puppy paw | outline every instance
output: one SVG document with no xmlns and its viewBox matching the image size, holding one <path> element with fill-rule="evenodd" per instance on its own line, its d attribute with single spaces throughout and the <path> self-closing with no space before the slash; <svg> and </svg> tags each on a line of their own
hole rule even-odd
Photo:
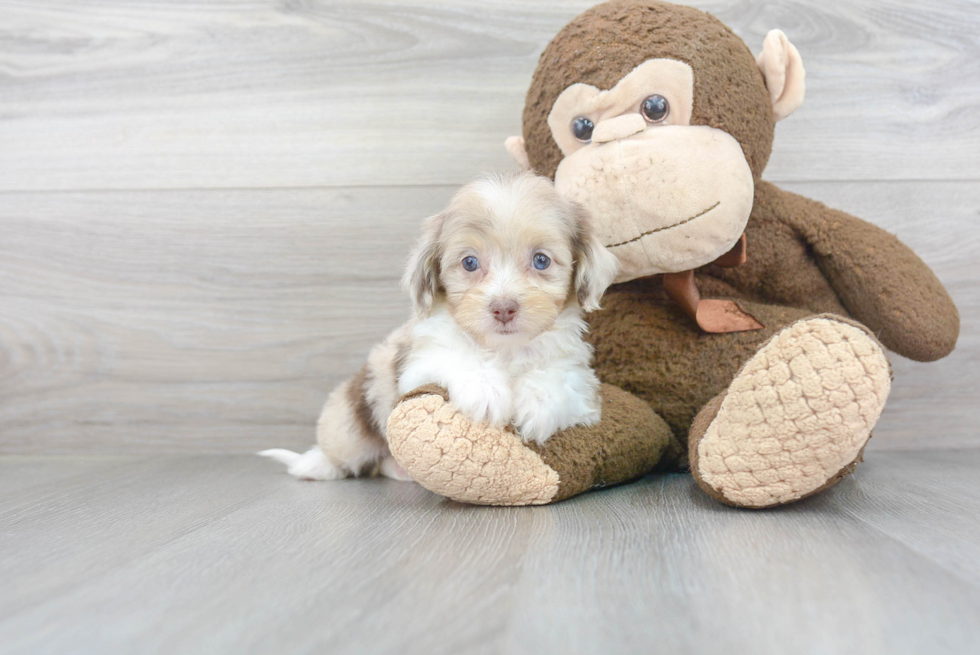
<svg viewBox="0 0 980 655">
<path fill-rule="evenodd" d="M 524 442 L 534 442 L 542 445 L 560 428 L 559 416 L 546 404 L 519 403 L 514 416 L 514 424 L 518 433 Z"/>
<path fill-rule="evenodd" d="M 413 480 L 409 473 L 398 464 L 393 457 L 389 456 L 382 460 L 380 466 L 380 473 L 385 477 L 398 481 L 412 482 Z"/>
<path fill-rule="evenodd" d="M 601 414 L 597 392 L 589 382 L 590 371 L 578 385 L 572 375 L 557 375 L 546 373 L 528 376 L 520 381 L 515 388 L 513 423 L 524 441 L 543 444 L 556 432 L 576 425 L 593 425 L 599 422 Z M 594 386 L 599 387 L 596 379 Z"/>
<path fill-rule="evenodd" d="M 503 426 L 510 423 L 512 403 L 512 392 L 504 376 L 494 371 L 477 371 L 463 376 L 447 385 L 451 402 L 470 420 L 476 423 L 486 423 L 497 426 Z"/>
</svg>

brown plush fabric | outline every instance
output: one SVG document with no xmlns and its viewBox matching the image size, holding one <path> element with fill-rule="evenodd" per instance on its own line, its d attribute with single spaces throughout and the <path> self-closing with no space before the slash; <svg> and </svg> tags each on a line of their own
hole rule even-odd
<svg viewBox="0 0 980 655">
<path fill-rule="evenodd" d="M 704 267 L 698 274 L 698 286 L 704 297 L 730 296 L 808 309 L 814 313 L 832 313 L 856 318 L 873 331 L 889 350 L 918 361 L 933 361 L 951 353 L 959 335 L 959 316 L 950 296 L 930 268 L 896 237 L 874 225 L 813 200 L 782 190 L 768 182 L 757 182 L 753 209 L 746 231 L 748 242 L 748 261 L 740 267 L 728 269 L 717 266 Z"/>
<path fill-rule="evenodd" d="M 399 401 L 400 403 L 413 398 L 416 398 L 427 395 L 434 395 L 442 397 L 447 402 L 449 402 L 449 394 L 446 389 L 435 384 L 428 384 L 417 388 L 405 394 Z"/>
<path fill-rule="evenodd" d="M 539 454 L 544 462 L 559 474 L 559 491 L 554 500 L 561 500 L 594 488 L 618 484 L 635 479 L 647 473 L 660 461 L 672 438 L 671 430 L 663 420 L 653 412 L 649 405 L 632 395 L 605 383 L 602 387 L 602 422 L 594 427 L 570 428 L 554 435 L 543 445 L 531 443 L 526 446 Z"/>
<path fill-rule="evenodd" d="M 811 311 L 740 301 L 742 308 L 767 326 L 757 331 L 714 335 L 704 333 L 667 298 L 663 290 L 661 276 L 616 285 L 604 297 L 602 310 L 589 315 L 590 331 L 586 337 L 595 348 L 594 367 L 601 380 L 630 392 L 646 402 L 671 428 L 677 440 L 684 444 L 693 418 L 709 400 L 726 389 L 736 373 L 764 342 L 783 327 L 812 314 Z M 663 464 L 663 468 L 684 468 L 687 459 L 685 448 L 676 461 Z"/>
<path fill-rule="evenodd" d="M 834 289 L 811 256 L 809 244 L 791 225 L 774 200 L 782 191 L 767 182 L 757 181 L 752 210 L 746 229 L 747 249 L 747 261 L 735 268 L 725 268 L 714 264 L 700 269 L 696 275 L 698 287 L 703 297 L 733 297 L 786 306 L 804 308 L 816 313 L 848 314 Z"/>
<path fill-rule="evenodd" d="M 695 73 L 694 103 L 691 124 L 712 126 L 728 132 L 740 143 L 755 177 L 760 177 L 770 155 L 775 123 L 763 76 L 746 44 L 715 17 L 696 9 L 650 0 L 615 0 L 586 10 L 562 29 L 543 52 L 527 95 L 523 118 L 525 144 L 531 165 L 540 174 L 553 177 L 562 156 L 547 124 L 547 118 L 558 95 L 572 83 L 586 83 L 606 91 L 638 65 L 651 58 L 672 58 L 691 65 Z"/>
<path fill-rule="evenodd" d="M 593 488 L 619 484 L 643 475 L 652 469 L 661 458 L 671 439 L 670 429 L 644 402 L 612 386 L 602 385 L 603 419 L 600 425 L 590 428 L 572 428 L 555 434 L 544 444 L 523 444 L 512 428 L 498 429 L 472 424 L 458 413 L 445 390 L 432 384 L 405 395 L 394 409 L 388 425 L 388 447 L 398 463 L 418 482 L 430 490 L 455 500 L 474 504 L 521 505 L 550 503 L 573 496 Z"/>
<path fill-rule="evenodd" d="M 524 115 L 524 137 L 531 166 L 552 177 L 562 157 L 546 122 L 556 97 L 571 84 L 581 82 L 607 90 L 643 61 L 663 56 L 691 64 L 695 78 L 692 124 L 724 129 L 740 143 L 755 178 L 754 204 L 746 229 L 748 261 L 733 269 L 710 264 L 694 272 L 701 298 L 730 298 L 766 327 L 759 331 L 706 335 L 665 295 L 660 275 L 613 285 L 603 300 L 603 309 L 588 316 L 595 368 L 603 383 L 607 406 L 599 426 L 573 429 L 552 438 L 544 448 L 518 446 L 511 456 L 518 465 L 500 464 L 500 475 L 519 477 L 530 469 L 561 478 L 553 499 L 550 486 L 536 496 L 526 493 L 479 494 L 479 503 L 522 504 L 564 498 L 595 486 L 628 480 L 648 470 L 674 470 L 687 466 L 689 434 L 696 444 L 718 410 L 710 400 L 723 397 L 738 372 L 774 334 L 804 318 L 826 313 L 861 321 L 888 349 L 921 362 L 942 358 L 954 348 L 959 329 L 959 314 L 939 280 L 916 255 L 886 231 L 823 204 L 782 190 L 759 179 L 769 156 L 774 132 L 773 110 L 762 76 L 748 47 L 718 20 L 698 10 L 650 0 L 617 0 L 589 9 L 566 26 L 545 49 L 528 92 Z M 818 491 L 831 485 L 853 469 L 854 461 L 827 479 Z M 458 425 L 468 442 L 486 438 L 470 426 Z M 622 215 L 594 216 L 595 221 L 619 221 Z M 436 477 L 432 468 L 411 475 Z M 847 371 L 829 369 L 830 377 Z"/>
<path fill-rule="evenodd" d="M 940 281 L 919 257 L 893 235 L 869 223 L 810 199 L 781 190 L 768 183 L 761 183 L 756 198 L 757 213 L 769 212 L 791 227 L 807 245 L 807 252 L 836 293 L 849 315 L 865 324 L 890 350 L 917 361 L 933 361 L 946 356 L 954 349 L 959 333 L 959 316 L 955 305 Z M 795 268 L 782 278 L 800 277 Z"/>
<path fill-rule="evenodd" d="M 716 489 L 704 483 L 699 474 L 698 444 L 707 431 L 710 425 L 717 415 L 728 391 L 724 391 L 706 404 L 695 417 L 692 423 L 688 437 L 687 446 L 690 468 L 693 477 L 700 488 L 717 501 L 729 505 L 734 504 Z"/>
<path fill-rule="evenodd" d="M 639 279 L 613 286 L 603 299 L 603 310 L 589 315 L 589 339 L 596 349 L 594 366 L 602 380 L 638 395 L 666 420 L 678 438 L 685 438 L 695 415 L 712 398 L 724 390 L 742 365 L 779 329 L 806 316 L 826 313 L 859 319 L 889 349 L 920 362 L 939 359 L 954 349 L 960 322 L 954 303 L 931 270 L 910 250 L 885 230 L 812 200 L 780 190 L 772 184 L 759 181 L 747 230 L 748 258 L 744 265 L 732 269 L 710 264 L 694 274 L 703 298 L 734 298 L 766 327 L 761 331 L 714 335 L 701 332 L 664 293 L 662 276 Z"/>
</svg>

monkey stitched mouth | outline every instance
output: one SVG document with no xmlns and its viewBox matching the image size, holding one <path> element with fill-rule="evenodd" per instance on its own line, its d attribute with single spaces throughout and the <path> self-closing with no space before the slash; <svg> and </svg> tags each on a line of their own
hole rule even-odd
<svg viewBox="0 0 980 655">
<path fill-rule="evenodd" d="M 644 232 L 637 236 L 628 240 L 605 246 L 611 248 L 625 245 L 639 240 L 654 233 L 665 231 L 691 222 L 709 213 L 720 205 L 720 200 L 710 207 L 691 217 L 670 225 L 660 227 Z"/>
</svg>

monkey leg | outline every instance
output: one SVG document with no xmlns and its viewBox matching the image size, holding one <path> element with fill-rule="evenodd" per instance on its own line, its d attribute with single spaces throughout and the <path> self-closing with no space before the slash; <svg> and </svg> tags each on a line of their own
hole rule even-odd
<svg viewBox="0 0 980 655">
<path fill-rule="evenodd" d="M 472 424 L 455 409 L 445 391 L 437 387 L 423 387 L 407 395 L 393 410 L 387 428 L 389 447 L 396 460 L 416 481 L 429 490 L 457 501 L 485 505 L 529 505 L 555 502 L 594 488 L 621 483 L 640 477 L 655 467 L 673 439 L 670 429 L 643 401 L 611 385 L 602 385 L 602 420 L 598 425 L 572 428 L 556 433 L 543 444 L 525 443 L 512 431 Z"/>
<path fill-rule="evenodd" d="M 737 373 L 728 389 L 709 402 L 696 417 L 689 432 L 689 461 L 695 480 L 709 495 L 726 504 L 750 508 L 763 508 L 792 502 L 826 489 L 853 471 L 881 413 L 890 389 L 890 366 L 882 347 L 866 327 L 835 315 L 820 315 L 797 321 L 774 335 Z"/>
<path fill-rule="evenodd" d="M 765 326 L 761 330 L 721 334 L 704 334 L 676 305 L 646 285 L 627 283 L 620 292 L 613 288 L 603 299 L 604 309 L 589 315 L 590 331 L 586 336 L 595 348 L 594 367 L 600 380 L 625 390 L 647 403 L 657 415 L 664 419 L 684 446 L 676 459 L 671 451 L 657 469 L 682 470 L 687 466 L 686 437 L 695 416 L 710 400 L 729 387 L 736 375 L 769 339 L 789 325 L 815 314 L 804 309 L 783 307 L 739 300 L 739 304 Z"/>
</svg>

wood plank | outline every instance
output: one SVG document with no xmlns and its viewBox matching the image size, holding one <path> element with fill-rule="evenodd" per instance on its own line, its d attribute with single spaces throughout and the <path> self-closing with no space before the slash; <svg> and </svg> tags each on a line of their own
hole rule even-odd
<svg viewBox="0 0 980 655">
<path fill-rule="evenodd" d="M 409 307 L 396 282 L 422 218 L 443 208 L 451 188 L 386 190 L 128 193 L 6 195 L 0 211 L 4 239 L 0 244 L 0 411 L 4 452 L 86 450 L 201 448 L 211 450 L 253 448 L 278 442 L 297 445 L 310 442 L 312 422 L 329 389 L 360 366 L 369 347 L 408 317 Z"/>
<path fill-rule="evenodd" d="M 0 503 L 0 523 L 3 527 L 0 563 L 0 576 L 4 581 L 4 593 L 0 595 L 0 616 L 13 616 L 55 596 L 67 593 L 84 583 L 195 530 L 236 507 L 247 505 L 259 498 L 261 491 L 253 482 L 258 466 L 246 457 L 217 477 L 212 474 L 221 461 L 216 458 L 164 457 L 151 458 L 117 457 L 95 469 L 92 458 L 70 460 L 50 457 L 39 459 L 0 458 L 0 469 L 4 476 L 19 477 L 20 471 L 33 471 L 43 483 Z M 65 463 L 72 463 L 83 475 L 67 476 Z"/>
<path fill-rule="evenodd" d="M 920 555 L 927 557 L 958 576 L 980 587 L 980 511 L 980 485 L 975 482 L 979 455 L 958 450 L 940 451 L 931 450 L 911 453 L 891 452 L 878 452 L 868 455 L 868 466 L 861 466 L 853 484 L 842 486 L 839 491 L 820 501 L 833 510 L 840 510 L 901 542 Z"/>
<path fill-rule="evenodd" d="M 558 29 L 593 0 L 516 2 L 505 0 L 318 1 L 297 4 L 258 0 L 230 5 L 210 0 L 179 4 L 101 0 L 94 2 L 7 0 L 0 9 L 0 190 L 282 187 L 461 183 L 481 170 L 511 167 L 501 141 L 519 131 L 522 103 L 539 54 Z M 768 174 L 771 180 L 980 179 L 976 153 L 980 148 L 980 14 L 969 0 L 924 4 L 908 0 L 862 3 L 840 0 L 783 5 L 742 0 L 705 0 L 695 4 L 720 16 L 757 52 L 768 29 L 782 28 L 800 49 L 807 69 L 808 103 L 781 126 Z"/>
<path fill-rule="evenodd" d="M 651 649 L 670 653 L 737 652 L 973 653 L 980 648 L 979 538 L 980 490 L 975 475 L 980 449 L 948 454 L 878 453 L 850 479 L 822 495 L 780 510 L 749 512 L 720 506 L 697 489 L 688 475 L 665 475 L 537 508 L 480 508 L 447 502 L 412 484 L 380 480 L 300 483 L 269 462 L 248 456 L 187 456 L 135 459 L 130 467 L 68 488 L 53 480 L 51 501 L 24 504 L 32 510 L 13 523 L 0 517 L 0 561 L 5 562 L 5 605 L 0 615 L 0 653 L 256 653 L 263 652 L 488 653 L 631 652 Z M 57 578 L 61 585 L 35 592 Z M 0 461 L 0 476 L 12 469 Z"/>
<path fill-rule="evenodd" d="M 512 621 L 500 652 L 639 652 L 656 644 L 657 653 L 731 652 L 735 653 L 840 652 L 853 653 L 932 652 L 969 653 L 980 644 L 980 630 L 954 607 L 941 610 L 929 600 L 945 593 L 933 584 L 943 579 L 973 607 L 977 587 L 944 567 L 945 560 L 922 557 L 905 542 L 852 517 L 880 513 L 880 507 L 853 493 L 866 469 L 882 469 L 876 495 L 887 503 L 888 494 L 904 484 L 905 477 L 874 457 L 854 477 L 822 495 L 779 510 L 760 512 L 733 511 L 710 500 L 685 476 L 654 477 L 617 491 L 621 496 L 587 495 L 573 505 L 555 507 L 568 513 L 555 521 L 559 534 L 542 533 L 533 545 L 541 549 L 525 564 Z M 953 516 L 959 509 L 940 482 L 923 502 L 941 505 L 946 521 L 936 521 L 941 535 L 956 531 Z M 965 464 L 944 470 L 946 478 L 973 489 L 978 451 L 960 452 Z M 979 534 L 973 532 L 973 542 L 956 555 L 977 554 Z M 914 459 L 913 453 L 885 453 L 880 457 Z M 583 535 L 575 529 L 581 521 L 591 526 Z M 962 500 L 975 513 L 976 501 Z"/>
<path fill-rule="evenodd" d="M 276 445 L 303 447 L 312 441 L 312 426 L 329 389 L 359 368 L 368 349 L 409 315 L 408 303 L 396 283 L 421 218 L 443 208 L 453 187 L 395 188 L 134 192 L 7 193 L 0 204 L 0 412 L 0 453 L 241 452 Z M 885 226 L 915 248 L 946 283 L 959 306 L 964 328 L 958 350 L 944 361 L 927 365 L 897 360 L 893 397 L 871 447 L 953 447 L 980 443 L 972 408 L 980 381 L 980 339 L 974 327 L 980 320 L 980 291 L 975 271 L 975 254 L 980 248 L 980 188 L 971 182 L 809 183 L 787 186 Z"/>
<path fill-rule="evenodd" d="M 98 455 L 81 456 L 75 454 L 66 456 L 52 455 L 38 455 L 0 456 L 0 470 L 4 471 L 0 479 L 0 513 L 7 511 L 10 507 L 19 506 L 28 498 L 38 498 L 34 494 L 38 489 L 49 490 L 55 484 L 71 484 L 75 478 L 86 478 L 99 477 L 106 471 L 118 466 L 120 459 L 126 459 L 126 456 Z"/>
</svg>

